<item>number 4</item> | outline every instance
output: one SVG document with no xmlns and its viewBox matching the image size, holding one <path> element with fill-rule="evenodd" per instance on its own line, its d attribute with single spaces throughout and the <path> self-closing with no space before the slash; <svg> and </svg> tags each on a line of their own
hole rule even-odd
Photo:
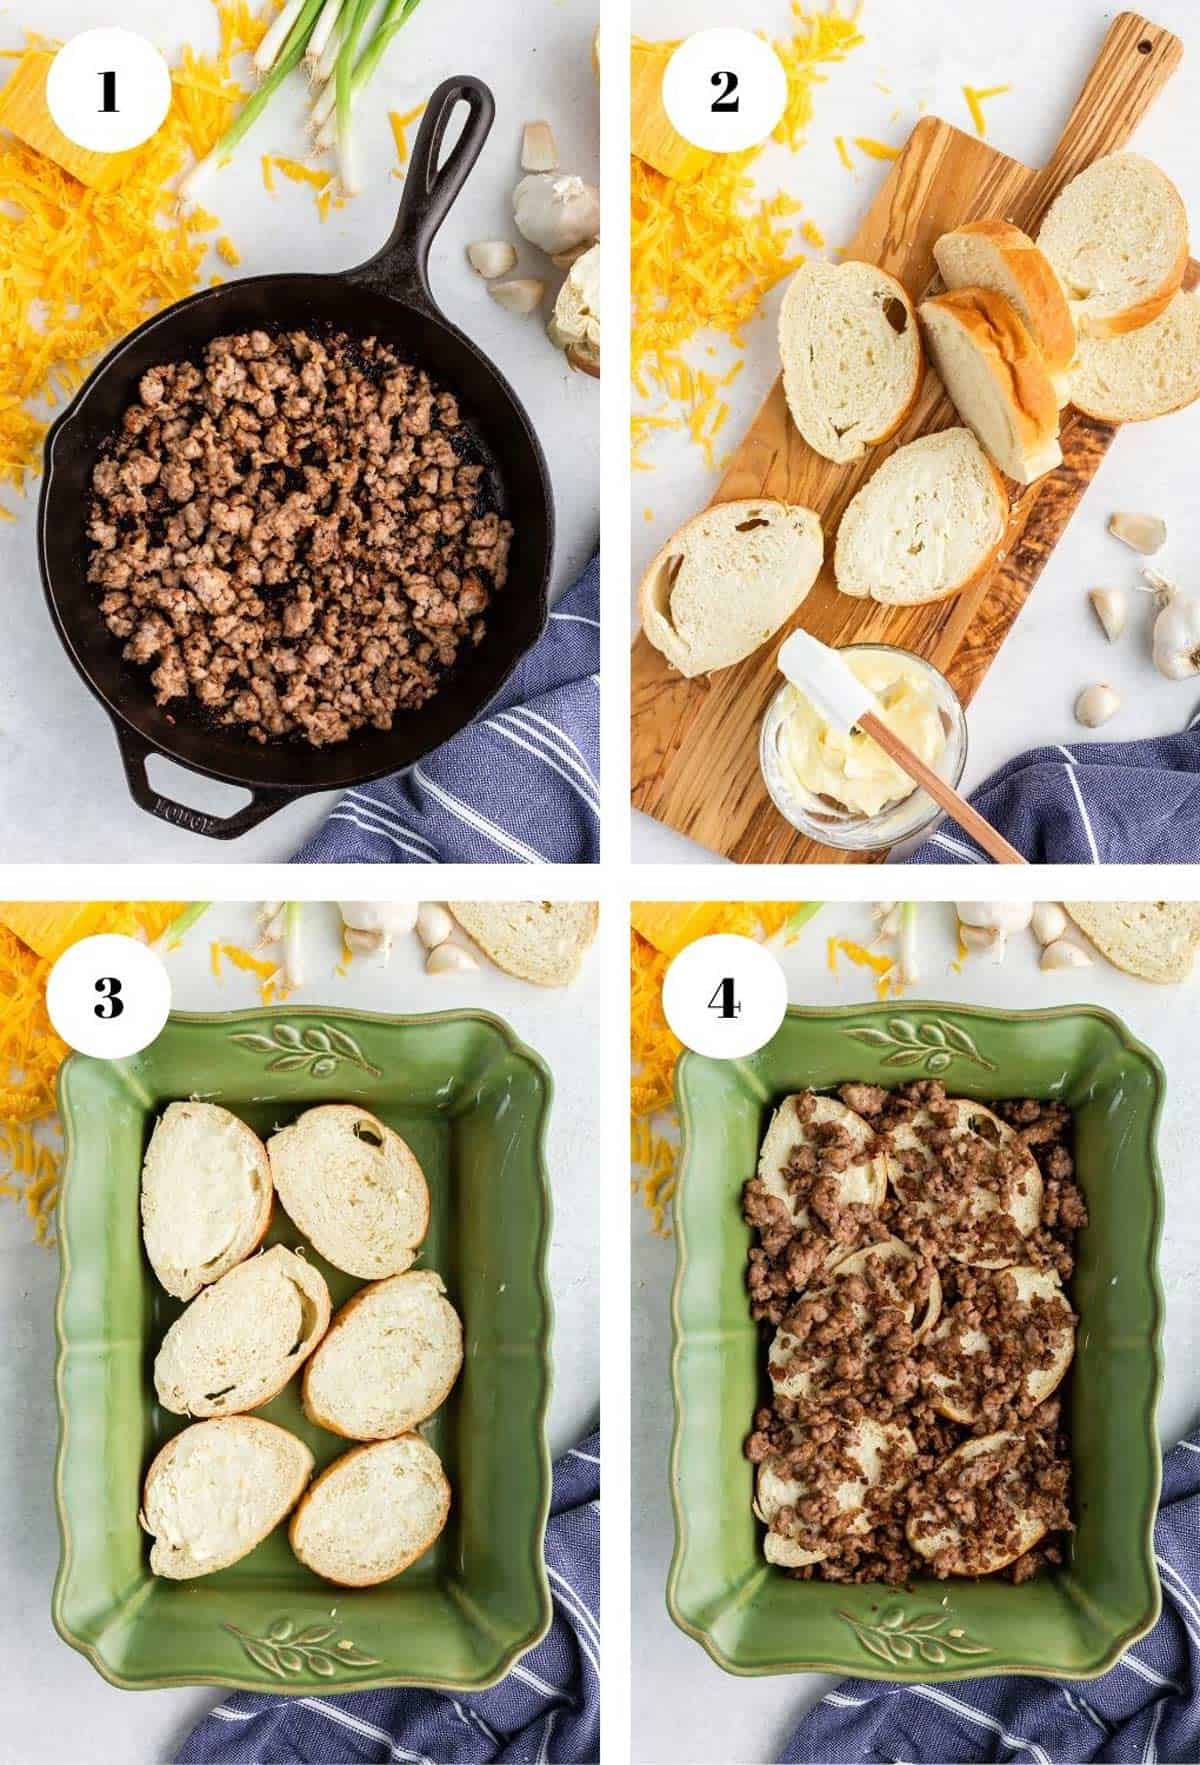
<svg viewBox="0 0 1200 1765">
<path fill-rule="evenodd" d="M 719 983 L 708 1003 L 708 1009 L 719 1012 L 723 1019 L 731 1019 L 740 1014 L 741 1010 L 740 1002 L 736 999 L 734 978 L 726 978 Z"/>
<path fill-rule="evenodd" d="M 721 89 L 718 97 L 712 104 L 712 113 L 737 113 L 740 109 L 740 99 L 735 96 L 739 83 L 737 75 L 731 71 L 717 71 L 711 77 L 711 84 Z"/>
</svg>

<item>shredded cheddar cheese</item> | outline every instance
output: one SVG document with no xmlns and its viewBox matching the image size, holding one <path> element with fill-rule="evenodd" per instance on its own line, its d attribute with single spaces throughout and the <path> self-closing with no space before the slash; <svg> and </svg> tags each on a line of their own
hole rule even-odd
<svg viewBox="0 0 1200 1765">
<path fill-rule="evenodd" d="M 982 104 L 989 99 L 1011 91 L 1011 85 L 1000 85 L 988 88 L 978 89 L 965 85 L 962 90 L 977 133 L 980 138 L 986 138 L 987 132 L 986 119 Z"/>
<path fill-rule="evenodd" d="M 389 112 L 389 118 L 396 150 L 398 168 L 406 167 L 409 155 L 407 136 L 407 128 L 421 116 L 427 107 L 427 101 L 423 101 L 406 113 Z M 395 175 L 402 176 L 404 171 L 400 170 Z"/>
<path fill-rule="evenodd" d="M 861 152 L 874 159 L 884 161 L 896 161 L 900 155 L 900 149 L 869 137 L 854 137 L 854 144 Z"/>
<path fill-rule="evenodd" d="M 259 957 L 239 946 L 227 942 L 215 941 L 210 945 L 210 965 L 212 974 L 220 979 L 222 959 L 236 969 L 254 975 L 259 981 L 260 1000 L 264 1006 L 279 1002 L 287 997 L 287 991 L 279 984 L 279 964 Z"/>
<path fill-rule="evenodd" d="M 881 1000 L 900 996 L 902 988 L 893 957 L 880 952 L 872 951 L 853 941 L 834 936 L 827 939 L 827 964 L 831 973 L 838 973 L 838 958 L 841 954 L 856 966 L 870 970 L 875 977 L 876 994 Z"/>
</svg>

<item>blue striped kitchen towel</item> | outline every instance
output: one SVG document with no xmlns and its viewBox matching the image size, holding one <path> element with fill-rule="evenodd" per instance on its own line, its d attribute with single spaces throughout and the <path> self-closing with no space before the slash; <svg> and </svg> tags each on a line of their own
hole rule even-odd
<svg viewBox="0 0 1200 1765">
<path fill-rule="evenodd" d="M 337 801 L 323 827 L 293 856 L 294 863 L 598 863 L 600 834 L 599 773 L 599 562 L 598 557 L 550 614 L 547 630 L 481 718 L 407 772 L 350 790 Z"/>
<path fill-rule="evenodd" d="M 969 799 L 975 808 L 1031 863 L 1084 864 L 1118 863 L 1175 864 L 1200 862 L 1200 711 L 1181 734 L 1127 743 L 1088 743 L 1038 748 L 1023 754 L 996 771 Z M 915 850 L 908 862 L 930 864 L 988 864 L 993 861 L 953 822 L 946 820 Z"/>
<path fill-rule="evenodd" d="M 938 1685 L 894 1686 L 857 1679 L 845 1680 L 809 1712 L 782 1754 L 783 1761 L 830 1765 L 861 1761 L 908 1761 L 918 1765 L 945 1765 L 949 1762 L 1032 1761 L 1036 1765 L 1191 1765 L 1200 1760 L 1200 1434 L 1199 1430 L 1168 1453 L 1154 1540 L 1165 1605 L 1156 1626 L 1106 1674 L 1092 1681 L 1051 1681 L 1039 1677 L 1011 1676 Z"/>
<path fill-rule="evenodd" d="M 600 1749 L 599 1619 L 600 1437 L 597 1430 L 556 1462 L 544 1555 L 554 1607 L 553 1625 L 544 1640 L 522 1658 L 498 1685 L 485 1692 L 457 1696 L 411 1688 L 290 1699 L 255 1693 L 231 1693 L 191 1735 L 179 1755 L 179 1765 L 358 1765 L 368 1762 L 411 1762 L 415 1765 L 478 1765 L 482 1762 L 548 1762 L 553 1765 L 595 1765 Z"/>
</svg>

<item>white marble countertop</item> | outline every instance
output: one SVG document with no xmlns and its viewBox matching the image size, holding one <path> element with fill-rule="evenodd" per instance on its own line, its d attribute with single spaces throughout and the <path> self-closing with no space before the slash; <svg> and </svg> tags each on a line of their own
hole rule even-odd
<svg viewBox="0 0 1200 1765">
<path fill-rule="evenodd" d="M 867 40 L 820 87 L 807 145 L 791 165 L 784 149 L 771 145 L 760 162 L 764 189 L 786 187 L 800 198 L 832 248 L 849 237 L 889 168 L 855 154 L 856 172 L 846 172 L 833 147 L 838 133 L 903 144 L 923 106 L 969 132 L 972 127 L 960 88 L 1012 84 L 1013 91 L 986 104 L 989 142 L 1033 167 L 1045 164 L 1118 8 L 1093 0 L 1007 0 L 1003 6 L 963 5 L 947 0 L 887 4 L 866 0 L 862 23 Z M 1200 406 L 1157 423 L 1130 426 L 1118 437 L 969 710 L 970 749 L 964 788 L 970 791 L 1003 762 L 1034 745 L 1086 738 L 1071 712 L 1081 687 L 1108 680 L 1123 696 L 1122 712 L 1104 730 L 1106 740 L 1132 739 L 1181 730 L 1200 701 L 1200 681 L 1170 683 L 1158 675 L 1149 657 L 1152 601 L 1134 607 L 1123 642 L 1109 646 L 1086 601 L 1090 587 L 1135 584 L 1139 560 L 1105 532 L 1109 513 L 1122 508 L 1161 514 L 1168 522 L 1170 542 L 1155 564 L 1189 582 L 1200 543 L 1200 505 L 1194 495 L 1194 454 L 1200 439 Z M 1183 38 L 1188 50 L 1182 66 L 1156 101 L 1132 144 L 1170 172 L 1193 215 L 1200 214 L 1200 136 L 1193 123 L 1200 90 L 1200 51 L 1195 0 L 1154 0 L 1144 11 Z M 645 452 L 659 468 L 633 479 L 633 582 L 678 524 L 708 501 L 717 484 L 698 451 L 669 434 Z M 732 408 L 724 433 L 733 441 L 745 431 L 777 372 L 775 325 L 782 288 L 766 304 L 766 320 L 750 327 L 745 369 L 728 394 Z M 634 0 L 634 29 L 660 39 L 731 20 L 724 0 Z M 639 814 L 634 817 L 633 856 L 643 863 L 700 863 L 713 858 L 695 843 Z M 738 13 L 738 22 L 787 35 L 788 0 L 758 0 Z"/>
<path fill-rule="evenodd" d="M 58 1276 L 58 1256 L 33 1243 L 25 1216 L 8 1202 L 0 1206 L 0 1412 L 9 1420 L 0 1434 L 0 1661 L 4 1664 L 5 1708 L 0 1747 L 2 1765 L 94 1765 L 151 1765 L 170 1758 L 196 1719 L 217 1701 L 218 1693 L 201 1687 L 150 1693 L 118 1691 L 54 1633 L 48 1608 L 60 1551 L 51 1489 L 56 1445 L 53 1308 Z M 427 977 L 414 937 L 398 943 L 387 966 L 361 958 L 341 977 L 336 907 L 317 904 L 305 908 L 306 983 L 294 1000 L 407 1013 L 467 1004 L 496 1012 L 548 1062 L 556 1084 L 547 1152 L 555 1205 L 549 1268 L 554 1305 L 554 1383 L 548 1427 L 551 1452 L 557 1456 L 593 1425 L 599 1408 L 599 1190 L 596 1180 L 595 1046 L 599 1030 L 599 965 L 594 951 L 573 987 L 556 992 L 528 985 L 490 968 L 462 977 Z M 225 967 L 221 979 L 210 973 L 210 941 L 219 937 L 249 945 L 255 943 L 253 908 L 229 904 L 211 909 L 168 960 L 179 1010 L 226 1010 L 259 1002 L 255 977 Z"/>
<path fill-rule="evenodd" d="M 594 553 L 599 533 L 599 383 L 570 370 L 536 318 L 520 319 L 499 309 L 464 258 L 466 244 L 482 238 L 514 237 L 510 194 L 519 176 L 520 137 L 524 122 L 545 116 L 553 124 L 564 168 L 597 178 L 599 146 L 598 95 L 590 59 L 596 0 L 525 0 L 517 7 L 496 8 L 462 0 L 421 7 L 394 42 L 358 110 L 363 193 L 322 225 L 310 190 L 278 178 L 274 197 L 263 189 L 259 156 L 267 151 L 303 158 L 308 107 L 299 75 L 280 92 L 231 162 L 200 194 L 205 206 L 220 214 L 243 259 L 237 275 L 348 267 L 374 254 L 391 230 L 400 193 L 387 110 L 409 111 L 450 74 L 473 73 L 489 82 L 497 100 L 497 120 L 484 153 L 433 247 L 432 287 L 444 310 L 499 366 L 529 410 L 549 460 L 559 526 L 552 598 L 567 590 Z M 36 483 L 17 523 L 0 522 L 0 573 L 6 607 L 3 675 L 0 679 L 0 804 L 8 831 L 5 856 L 14 861 L 273 861 L 285 859 L 320 825 L 332 796 L 303 798 L 228 847 L 154 819 L 132 804 L 108 716 L 79 680 L 54 631 L 43 599 L 35 553 Z M 205 52 L 216 48 L 216 15 L 209 0 L 174 0 L 167 27 L 157 0 L 39 0 L 24 16 L 46 34 L 66 37 L 114 19 L 149 36 L 173 59 L 183 41 Z M 154 781 L 193 807 L 228 813 L 246 794 L 156 760 Z M 20 42 L 21 8 L 8 6 L 0 23 L 0 47 Z M 555 275 L 532 247 L 522 246 L 524 274 Z M 213 255 L 211 270 L 231 274 Z"/>
<path fill-rule="evenodd" d="M 744 1765 L 776 1759 L 802 1712 L 836 1681 L 816 1675 L 746 1679 L 726 1675 L 668 1617 L 663 1596 L 674 1536 L 666 1470 L 671 1428 L 669 1293 L 674 1270 L 674 1244 L 651 1235 L 645 1210 L 635 1201 L 632 1226 L 633 1554 L 633 1757 L 637 1765 Z M 921 979 L 910 998 L 1017 1008 L 1086 1001 L 1111 1009 L 1156 1052 L 1167 1070 L 1167 1097 L 1159 1144 L 1167 1204 L 1160 1267 L 1166 1299 L 1165 1380 L 1159 1412 L 1160 1436 L 1168 1445 L 1200 1420 L 1200 1377 L 1196 1369 L 1196 1344 L 1200 1337 L 1200 1213 L 1195 1206 L 1194 1151 L 1200 1131 L 1200 1101 L 1192 1081 L 1199 974 L 1183 985 L 1161 988 L 1121 974 L 1098 959 L 1094 968 L 1048 976 L 1039 972 L 1031 934 L 1015 937 L 1002 967 L 975 956 L 955 975 L 955 914 L 948 904 L 920 908 Z M 840 976 L 828 973 L 825 940 L 834 933 L 867 942 L 871 936 L 868 906 L 827 905 L 790 948 L 780 952 L 793 1004 L 846 1006 L 874 996 L 869 976 L 843 962 Z"/>
</svg>

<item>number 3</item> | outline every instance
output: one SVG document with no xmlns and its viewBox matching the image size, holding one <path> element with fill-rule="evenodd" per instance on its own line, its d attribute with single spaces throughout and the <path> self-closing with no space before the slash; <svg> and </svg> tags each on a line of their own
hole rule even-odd
<svg viewBox="0 0 1200 1765">
<path fill-rule="evenodd" d="M 722 88 L 718 97 L 712 104 L 712 113 L 737 113 L 740 108 L 740 99 L 734 96 L 739 84 L 737 75 L 731 71 L 717 71 L 711 77 L 711 85 Z"/>
<path fill-rule="evenodd" d="M 112 1020 L 123 1014 L 125 1006 L 120 996 L 122 988 L 120 980 L 115 977 L 102 977 L 95 982 L 95 991 L 102 995 L 101 1002 L 94 1007 L 94 1015 L 103 1020 Z"/>
</svg>

